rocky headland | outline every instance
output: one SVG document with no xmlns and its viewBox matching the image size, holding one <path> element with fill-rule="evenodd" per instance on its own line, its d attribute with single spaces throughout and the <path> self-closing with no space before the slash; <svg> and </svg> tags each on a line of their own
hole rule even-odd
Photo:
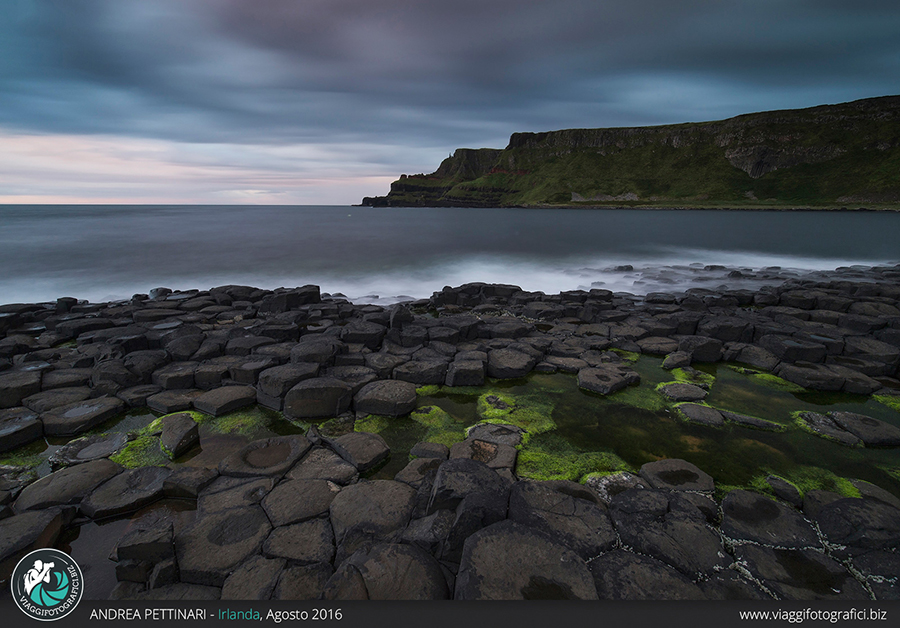
<svg viewBox="0 0 900 628">
<path fill-rule="evenodd" d="M 112 599 L 899 599 L 900 588 L 900 499 L 895 488 L 846 477 L 830 491 L 770 475 L 757 485 L 736 487 L 716 482 L 716 472 L 675 457 L 651 460 L 629 470 L 597 463 L 569 479 L 541 479 L 519 459 L 553 420 L 527 411 L 494 387 L 538 373 L 569 373 L 592 400 L 612 399 L 641 384 L 634 364 L 643 356 L 657 356 L 673 376 L 653 393 L 677 421 L 715 431 L 734 425 L 765 431 L 788 427 L 705 403 L 711 382 L 697 367 L 723 362 L 806 394 L 844 393 L 891 408 L 893 421 L 849 412 L 798 412 L 792 427 L 854 451 L 900 450 L 900 266 L 846 269 L 777 281 L 760 290 L 714 289 L 635 296 L 598 289 L 547 295 L 508 285 L 474 284 L 444 288 L 427 299 L 392 306 L 356 305 L 311 286 L 271 291 L 236 285 L 181 293 L 162 289 L 118 303 L 86 303 L 75 300 L 0 306 L 0 449 L 5 453 L 0 489 L 0 577 L 7 579 L 15 563 L 31 549 L 55 545 L 68 529 L 118 517 L 133 517 L 110 557 L 118 581 Z M 258 405 L 278 413 L 296 432 L 252 440 L 216 460 L 197 456 L 209 431 Z M 417 402 L 426 387 L 477 396 L 480 422 L 451 427 L 437 408 Z M 433 437 L 394 453 L 376 427 L 408 418 L 428 426 Z M 160 500 L 182 500 L 197 510 L 189 526 L 152 510 Z M 106 428 L 141 407 L 155 418 L 127 431 Z M 15 456 L 44 441 L 55 444 L 50 459 Z M 388 478 L 377 475 L 388 459 L 406 464 Z"/>
<path fill-rule="evenodd" d="M 431 174 L 401 175 L 385 197 L 364 197 L 361 205 L 407 207 L 450 206 L 477 207 L 737 207 L 747 209 L 824 208 L 899 208 L 900 190 L 895 174 L 900 166 L 900 95 L 804 109 L 752 113 L 720 121 L 633 128 L 569 129 L 549 132 L 513 134 L 506 149 L 458 149 Z"/>
</svg>

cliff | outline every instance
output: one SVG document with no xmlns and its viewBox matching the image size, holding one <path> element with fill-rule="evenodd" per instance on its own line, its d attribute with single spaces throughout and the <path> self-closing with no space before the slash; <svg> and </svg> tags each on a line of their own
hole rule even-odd
<svg viewBox="0 0 900 628">
<path fill-rule="evenodd" d="M 513 134 L 506 149 L 459 149 L 432 174 L 403 176 L 392 184 L 388 196 L 362 199 L 365 206 L 596 206 L 609 205 L 690 206 L 832 206 L 870 204 L 900 206 L 900 95 L 804 109 L 754 113 L 719 121 L 648 127 L 568 130 Z"/>
</svg>

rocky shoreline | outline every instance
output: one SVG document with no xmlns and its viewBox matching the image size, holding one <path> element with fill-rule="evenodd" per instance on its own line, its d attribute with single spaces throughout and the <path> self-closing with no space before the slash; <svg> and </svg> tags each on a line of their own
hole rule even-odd
<svg viewBox="0 0 900 628">
<path fill-rule="evenodd" d="M 122 302 L 91 304 L 64 297 L 55 303 L 0 305 L 0 451 L 10 453 L 41 439 L 67 440 L 51 457 L 52 474 L 10 466 L 0 467 L 0 578 L 7 579 L 17 560 L 34 548 L 52 546 L 68 528 L 131 514 L 165 498 L 196 502 L 197 516 L 187 527 L 151 512 L 132 521 L 114 550 L 117 599 L 892 599 L 900 597 L 900 498 L 881 487 L 855 480 L 853 497 L 825 490 L 802 490 L 778 477 L 769 477 L 766 492 L 719 490 L 712 476 L 685 460 L 665 459 L 645 463 L 638 471 L 594 475 L 584 482 L 523 480 L 516 472 L 518 451 L 530 428 L 502 418 L 508 403 L 502 397 L 485 397 L 499 417 L 471 427 L 457 443 L 421 442 L 410 450 L 410 462 L 392 479 L 370 479 L 392 452 L 381 435 L 352 429 L 369 417 L 403 417 L 432 410 L 417 406 L 417 387 L 473 388 L 539 373 L 574 373 L 581 389 L 598 396 L 611 396 L 641 381 L 627 355 L 664 356 L 663 367 L 691 375 L 693 365 L 726 361 L 813 391 L 871 396 L 900 412 L 900 267 L 851 268 L 776 281 L 759 291 L 720 288 L 636 296 L 599 289 L 544 295 L 507 285 L 471 284 L 435 292 L 431 298 L 388 307 L 356 305 L 311 286 L 269 291 L 239 285 L 177 293 L 163 288 Z M 312 427 L 305 432 L 253 441 L 209 465 L 188 464 L 200 440 L 198 424 L 220 421 L 256 403 Z M 850 447 L 900 449 L 900 423 L 840 411 L 799 413 L 796 421 L 811 433 Z M 706 406 L 703 377 L 659 387 L 684 421 L 714 428 L 729 422 L 767 430 L 766 421 Z M 97 430 L 126 411 L 144 406 L 162 417 L 128 434 Z M 149 442 L 165 463 L 146 464 L 130 451 Z M 330 418 L 350 428 L 337 431 L 315 427 Z"/>
</svg>

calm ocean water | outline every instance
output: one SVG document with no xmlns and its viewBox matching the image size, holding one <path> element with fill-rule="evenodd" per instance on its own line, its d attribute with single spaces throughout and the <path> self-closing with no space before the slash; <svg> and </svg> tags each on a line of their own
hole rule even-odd
<svg viewBox="0 0 900 628">
<path fill-rule="evenodd" d="M 775 266 L 802 271 L 900 262 L 900 213 L 735 212 L 730 211 L 466 209 L 436 208 L 371 208 L 335 206 L 0 206 L 0 303 L 45 301 L 67 296 L 98 301 L 126 298 L 162 285 L 175 289 L 205 288 L 231 283 L 270 288 L 315 283 L 326 292 L 339 292 L 357 301 L 388 302 L 404 297 L 424 298 L 444 286 L 474 281 L 510 283 L 550 293 L 594 286 L 633 293 L 738 284 L 720 269 L 701 270 L 706 264 L 753 270 Z"/>
</svg>

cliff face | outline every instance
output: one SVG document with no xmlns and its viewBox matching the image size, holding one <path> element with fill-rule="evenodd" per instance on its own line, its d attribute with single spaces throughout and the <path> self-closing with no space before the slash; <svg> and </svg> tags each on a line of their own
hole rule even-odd
<svg viewBox="0 0 900 628">
<path fill-rule="evenodd" d="M 365 198 L 362 204 L 376 206 L 511 206 L 637 204 L 839 205 L 843 203 L 900 203 L 900 95 L 804 109 L 748 114 L 721 121 L 651 127 L 563 130 L 550 132 L 513 134 L 506 149 L 459 149 L 432 174 L 404 177 L 393 183 L 387 197 Z"/>
</svg>

